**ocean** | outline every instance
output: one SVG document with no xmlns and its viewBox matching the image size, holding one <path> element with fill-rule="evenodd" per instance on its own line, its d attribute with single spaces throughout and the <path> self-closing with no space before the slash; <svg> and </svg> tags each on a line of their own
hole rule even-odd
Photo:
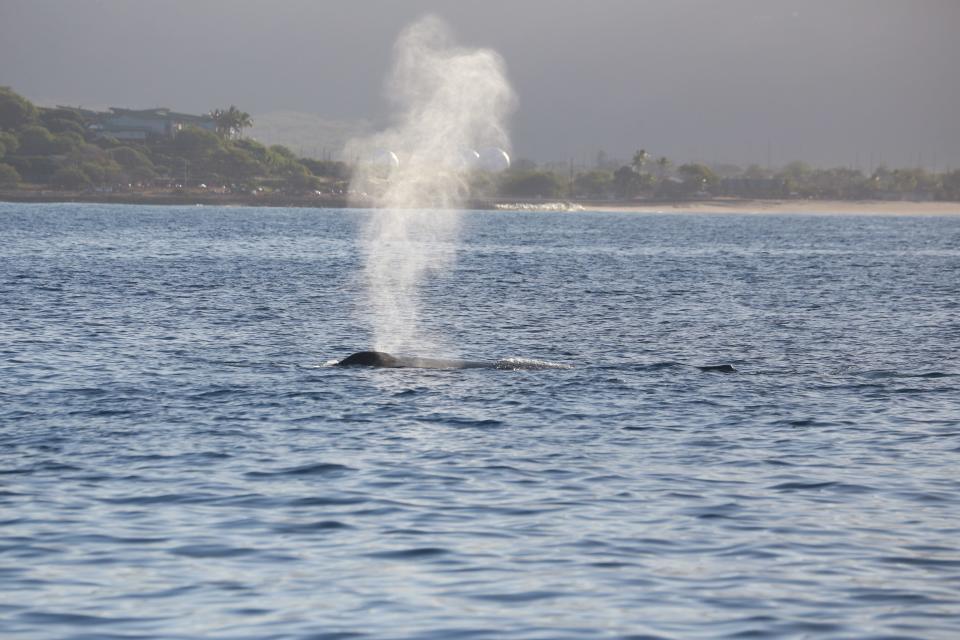
<svg viewBox="0 0 960 640">
<path fill-rule="evenodd" d="M 421 283 L 423 330 L 439 338 L 444 352 L 413 355 L 490 360 L 523 357 L 571 366 L 545 370 L 439 370 L 344 368 L 325 365 L 373 345 L 358 237 L 371 211 L 57 204 L 0 204 L 0 637 L 7 639 L 221 639 L 958 638 L 960 626 L 960 217 L 464 212 L 453 266 Z M 733 372 L 701 370 L 731 364 Z"/>
</svg>

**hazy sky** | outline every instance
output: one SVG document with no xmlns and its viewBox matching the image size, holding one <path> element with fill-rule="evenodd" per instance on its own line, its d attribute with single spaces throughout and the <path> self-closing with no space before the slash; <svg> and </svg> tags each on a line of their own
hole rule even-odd
<svg viewBox="0 0 960 640">
<path fill-rule="evenodd" d="M 289 109 L 341 119 L 385 119 L 387 106 L 382 89 L 394 39 L 402 27 L 429 11 L 446 19 L 464 44 L 496 48 L 504 57 L 520 104 L 511 124 L 515 154 L 540 160 L 594 157 L 600 148 L 612 156 L 627 157 L 639 146 L 675 159 L 779 164 L 799 157 L 817 164 L 867 166 L 882 161 L 895 166 L 960 167 L 960 3 L 956 0 L 577 0 L 273 0 L 0 0 L 0 81 L 38 102 L 91 106 L 168 107 L 198 113 L 233 103 L 253 114 Z"/>
</svg>

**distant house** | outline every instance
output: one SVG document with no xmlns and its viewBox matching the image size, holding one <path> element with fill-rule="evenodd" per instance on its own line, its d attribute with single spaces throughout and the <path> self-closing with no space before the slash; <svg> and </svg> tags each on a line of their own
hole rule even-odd
<svg viewBox="0 0 960 640">
<path fill-rule="evenodd" d="M 214 119 L 208 115 L 199 116 L 174 112 L 166 108 L 139 110 L 112 107 L 109 112 L 97 114 L 91 129 L 103 136 L 109 136 L 122 141 L 143 141 L 160 138 L 173 138 L 181 130 L 188 127 L 194 127 L 214 132 L 217 128 Z"/>
</svg>

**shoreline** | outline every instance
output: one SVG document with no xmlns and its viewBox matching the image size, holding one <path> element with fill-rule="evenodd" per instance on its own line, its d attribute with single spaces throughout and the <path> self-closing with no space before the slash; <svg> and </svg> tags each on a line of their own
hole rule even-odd
<svg viewBox="0 0 960 640">
<path fill-rule="evenodd" d="M 706 201 L 652 204 L 599 204 L 591 206 L 589 210 L 616 212 L 652 214 L 701 214 L 724 215 L 789 215 L 793 214 L 826 216 L 833 215 L 896 216 L 960 216 L 960 202 L 930 201 L 848 200 L 729 200 L 715 199 Z"/>
<path fill-rule="evenodd" d="M 805 215 L 956 216 L 960 216 L 960 202 L 930 201 L 856 200 L 812 200 L 715 198 L 704 200 L 663 201 L 613 201 L 573 200 L 565 201 L 506 199 L 469 201 L 464 209 L 511 211 L 509 210 L 555 212 L 582 211 L 651 214 L 774 215 L 800 214 Z M 83 203 L 184 206 L 232 206 L 330 208 L 367 208 L 349 202 L 345 196 L 329 195 L 313 195 L 263 194 L 259 195 L 203 193 L 76 193 L 64 192 L 0 191 L 0 203 Z"/>
<path fill-rule="evenodd" d="M 187 192 L 182 193 L 166 192 L 116 192 L 112 193 L 7 191 L 0 191 L 0 202 L 13 203 L 80 203 L 146 205 L 191 206 L 201 205 L 208 206 L 314 207 L 319 208 L 346 208 L 348 204 L 346 197 L 333 195 L 323 196 L 304 196 L 264 194 L 260 195 Z"/>
</svg>

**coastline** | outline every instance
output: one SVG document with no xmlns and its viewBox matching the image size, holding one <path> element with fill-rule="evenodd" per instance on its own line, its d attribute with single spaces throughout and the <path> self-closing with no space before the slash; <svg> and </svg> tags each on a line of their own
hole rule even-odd
<svg viewBox="0 0 960 640">
<path fill-rule="evenodd" d="M 650 214 L 781 215 L 797 214 L 810 215 L 950 216 L 960 216 L 960 202 L 931 201 L 758 199 L 715 198 L 704 200 L 663 201 L 603 201 L 583 200 L 561 201 L 535 200 L 478 200 L 467 203 L 466 209 L 484 209 L 542 211 L 584 211 Z M 179 206 L 232 206 L 342 208 L 357 207 L 343 195 L 231 194 L 192 192 L 131 192 L 97 193 L 42 191 L 0 191 L 0 203 L 88 203 Z"/>
<path fill-rule="evenodd" d="M 15 203 L 83 203 L 184 206 L 240 206 L 343 208 L 348 206 L 346 197 L 333 195 L 318 195 L 259 194 L 255 195 L 242 193 L 228 194 L 212 192 L 118 192 L 107 193 L 87 192 L 27 191 L 0 191 L 0 202 Z"/>
<path fill-rule="evenodd" d="M 635 205 L 631 204 L 609 204 L 583 205 L 586 210 L 659 214 L 778 215 L 800 214 L 807 215 L 934 216 L 960 216 L 960 202 L 930 201 L 849 200 L 731 200 L 716 199 L 707 201 L 664 203 Z"/>
</svg>

